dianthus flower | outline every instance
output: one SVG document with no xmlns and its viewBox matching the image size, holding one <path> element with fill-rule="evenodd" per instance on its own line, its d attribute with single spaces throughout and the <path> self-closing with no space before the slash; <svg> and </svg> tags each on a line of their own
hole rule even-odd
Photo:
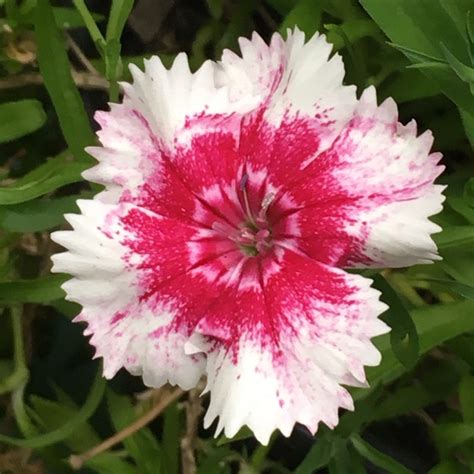
<svg viewBox="0 0 474 474">
<path fill-rule="evenodd" d="M 417 137 L 416 123 L 399 124 L 396 105 L 390 98 L 378 107 L 374 87 L 366 89 L 358 101 L 354 86 L 343 86 L 344 68 L 340 55 L 331 56 L 331 46 L 318 33 L 305 43 L 304 33 L 295 28 L 285 40 L 276 33 L 268 46 L 257 34 L 240 40 L 241 56 L 226 50 L 220 62 L 206 61 L 196 73 L 190 71 L 186 56 L 180 53 L 168 71 L 156 56 L 145 62 L 144 72 L 132 66 L 133 84 L 124 84 L 124 101 L 96 114 L 102 146 L 87 149 L 99 164 L 84 173 L 85 178 L 106 188 L 93 199 L 78 201 L 82 214 L 66 216 L 73 230 L 54 233 L 53 239 L 69 250 L 54 256 L 54 270 L 74 275 L 63 287 L 69 298 L 84 307 L 77 320 L 89 324 L 85 332 L 104 361 L 104 376 L 111 379 L 122 366 L 154 388 L 168 382 L 190 390 L 205 374 L 210 402 L 204 422 L 207 427 L 218 417 L 217 431 L 232 437 L 245 424 L 263 444 L 277 428 L 287 437 L 297 421 L 315 433 L 320 421 L 333 428 L 338 422 L 338 408 L 354 409 L 351 396 L 342 385 L 366 386 L 364 367 L 380 364 L 380 354 L 370 340 L 390 329 L 377 317 L 386 309 L 369 279 L 342 269 L 374 267 L 402 267 L 437 260 L 437 248 L 429 235 L 441 229 L 427 219 L 441 210 L 442 186 L 432 184 L 442 170 L 439 153 L 430 153 L 433 140 L 430 131 Z"/>
</svg>

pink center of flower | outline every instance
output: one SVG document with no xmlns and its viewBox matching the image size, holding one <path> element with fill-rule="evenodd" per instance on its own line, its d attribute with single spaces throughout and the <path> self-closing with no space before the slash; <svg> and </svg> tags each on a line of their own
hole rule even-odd
<svg viewBox="0 0 474 474">
<path fill-rule="evenodd" d="M 288 192 L 284 192 L 280 184 L 272 182 L 267 169 L 261 166 L 257 168 L 247 164 L 236 170 L 236 178 L 216 183 L 202 189 L 196 201 L 193 220 L 201 225 L 187 244 L 191 264 L 194 270 L 205 276 L 207 280 L 215 283 L 236 284 L 241 289 L 251 288 L 259 285 L 270 275 L 279 270 L 278 262 L 284 249 L 298 249 L 297 239 L 301 234 L 298 213 L 299 207 Z"/>
<path fill-rule="evenodd" d="M 213 230 L 234 242 L 242 253 L 247 256 L 252 256 L 263 255 L 273 246 L 272 233 L 267 216 L 267 212 L 268 208 L 275 197 L 275 193 L 270 193 L 265 196 L 256 215 L 252 210 L 250 205 L 247 187 L 248 175 L 245 174 L 240 183 L 240 189 L 242 196 L 242 212 L 245 218 L 236 229 L 220 220 L 215 221 L 212 226 Z"/>
</svg>

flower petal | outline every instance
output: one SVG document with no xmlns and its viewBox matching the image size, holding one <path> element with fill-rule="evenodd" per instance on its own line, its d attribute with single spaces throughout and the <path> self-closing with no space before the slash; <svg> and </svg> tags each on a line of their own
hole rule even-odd
<svg viewBox="0 0 474 474">
<path fill-rule="evenodd" d="M 97 349 L 96 356 L 104 357 L 104 375 L 110 379 L 123 366 L 133 374 L 142 375 L 146 385 L 157 387 L 167 382 L 187 389 L 195 386 L 204 368 L 202 355 L 185 356 L 184 345 L 192 331 L 203 307 L 212 296 L 205 294 L 207 285 L 204 279 L 187 273 L 187 241 L 196 231 L 187 226 L 128 204 L 118 206 L 105 204 L 95 200 L 83 201 L 78 201 L 83 215 L 68 215 L 68 219 L 74 230 L 52 233 L 52 239 L 65 247 L 70 251 L 53 256 L 54 266 L 53 271 L 71 273 L 74 278 L 63 285 L 69 299 L 82 305 L 84 309 L 76 320 L 87 322 L 88 327 L 84 334 L 92 335 L 91 342 Z"/>
<path fill-rule="evenodd" d="M 136 66 L 130 66 L 134 80 L 133 84 L 122 83 L 125 93 L 123 104 L 111 104 L 111 112 L 96 112 L 96 119 L 101 126 L 101 131 L 97 132 L 103 147 L 90 147 L 86 150 L 99 161 L 98 165 L 82 174 L 88 180 L 106 185 L 107 190 L 98 197 L 105 202 L 115 203 L 122 199 L 132 201 L 139 196 L 143 185 L 153 176 L 159 175 L 160 165 L 165 161 L 173 158 L 175 147 L 187 145 L 192 136 L 213 129 L 219 130 L 226 119 L 231 120 L 234 114 L 246 112 L 256 107 L 255 98 L 249 97 L 234 101 L 230 101 L 228 87 L 217 84 L 215 79 L 216 67 L 212 61 L 206 61 L 194 74 L 190 71 L 186 55 L 182 53 L 177 56 L 171 68 L 167 70 L 156 55 L 145 62 L 145 71 L 140 71 Z"/>
<path fill-rule="evenodd" d="M 299 248 L 311 257 L 328 264 L 347 267 L 401 267 L 421 263 L 429 263 L 438 259 L 436 246 L 430 235 L 440 231 L 440 227 L 429 221 L 428 217 L 440 212 L 444 198 L 442 194 L 444 186 L 434 185 L 434 181 L 445 167 L 437 165 L 441 157 L 440 153 L 430 153 L 433 137 L 429 131 L 417 137 L 416 125 L 412 122 L 405 126 L 399 123 L 396 105 L 390 98 L 377 107 L 375 89 L 371 87 L 363 93 L 354 117 L 330 148 L 308 167 L 305 174 L 287 184 L 286 188 L 295 201 L 302 204 L 293 217 L 299 222 L 300 234 L 298 241 Z"/>
<path fill-rule="evenodd" d="M 187 346 L 188 353 L 206 352 L 207 358 L 206 372 L 208 378 L 207 389 L 212 396 L 205 420 L 207 427 L 218 416 L 217 434 L 223 429 L 227 437 L 233 437 L 243 425 L 247 425 L 261 443 L 267 443 L 272 432 L 277 429 L 289 437 L 295 422 L 303 423 L 314 434 L 320 421 L 333 428 L 338 422 L 338 407 L 354 409 L 350 395 L 340 384 L 365 385 L 364 365 L 378 365 L 381 356 L 369 339 L 387 331 L 388 327 L 376 317 L 387 308 L 378 299 L 379 292 L 370 288 L 370 280 L 325 266 L 289 251 L 282 251 L 276 261 L 263 262 L 254 285 L 240 283 L 238 287 L 231 285 L 222 290 L 218 305 L 211 306 L 197 327 L 197 332 Z"/>
<path fill-rule="evenodd" d="M 257 33 L 253 33 L 251 40 L 244 38 L 239 39 L 242 57 L 228 50 L 224 51 L 221 62 L 222 71 L 220 81 L 229 86 L 231 96 L 235 101 L 246 96 L 259 96 L 265 108 L 265 119 L 273 125 L 277 125 L 291 117 L 312 118 L 312 126 L 319 134 L 319 152 L 329 147 L 340 131 L 352 116 L 356 103 L 355 86 L 343 86 L 344 68 L 340 54 L 335 54 L 330 58 L 332 46 L 326 41 L 325 36 L 317 33 L 305 43 L 305 34 L 298 29 L 288 30 L 286 41 L 277 32 L 273 35 L 270 45 L 266 44 Z"/>
</svg>

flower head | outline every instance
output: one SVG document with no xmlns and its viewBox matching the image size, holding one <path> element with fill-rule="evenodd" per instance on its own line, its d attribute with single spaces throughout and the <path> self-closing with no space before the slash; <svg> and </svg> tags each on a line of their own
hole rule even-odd
<svg viewBox="0 0 474 474">
<path fill-rule="evenodd" d="M 132 67 L 133 84 L 124 84 L 124 102 L 96 115 L 102 145 L 88 150 L 100 163 L 84 173 L 86 179 L 106 186 L 93 200 L 78 201 L 82 214 L 66 216 L 74 230 L 56 232 L 53 239 L 69 250 L 54 257 L 55 271 L 68 272 L 74 277 L 63 286 L 69 298 L 84 307 L 77 320 L 88 323 L 86 333 L 104 361 L 104 375 L 111 378 L 122 367 L 142 377 L 146 385 L 157 387 L 167 382 L 189 389 L 205 374 L 210 400 L 205 425 L 219 418 L 217 431 L 233 437 L 242 426 L 247 424 L 261 442 L 267 442 L 274 428 L 289 436 L 296 421 L 315 432 L 320 421 L 333 428 L 338 422 L 338 407 L 353 409 L 353 401 L 343 385 L 365 386 L 364 366 L 379 364 L 380 356 L 370 339 L 389 330 L 378 317 L 386 308 L 368 279 L 346 272 L 343 268 L 400 267 L 437 260 L 437 249 L 429 235 L 440 229 L 427 218 L 441 210 L 442 187 L 432 184 L 443 168 L 437 165 L 442 155 L 429 152 L 433 141 L 430 131 L 418 137 L 415 123 L 399 124 L 396 105 L 390 98 L 378 107 L 374 88 L 367 89 L 357 101 L 354 86 L 343 86 L 344 64 L 321 34 L 305 42 L 303 33 L 296 29 L 285 40 L 276 33 L 268 46 L 258 35 L 240 41 L 241 57 L 227 50 L 219 63 L 207 62 L 195 73 L 190 72 L 185 54 L 179 54 L 170 70 L 164 68 L 157 56 L 146 62 L 144 72 Z"/>
</svg>

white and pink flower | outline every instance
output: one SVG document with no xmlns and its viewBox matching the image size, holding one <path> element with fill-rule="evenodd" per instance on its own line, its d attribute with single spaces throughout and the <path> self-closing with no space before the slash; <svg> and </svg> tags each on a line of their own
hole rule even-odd
<svg viewBox="0 0 474 474">
<path fill-rule="evenodd" d="M 396 105 L 390 98 L 378 107 L 374 88 L 368 88 L 358 101 L 354 86 L 343 86 L 344 64 L 321 34 L 305 42 L 303 33 L 296 29 L 285 39 L 275 33 L 269 46 L 257 35 L 240 40 L 242 57 L 226 50 L 220 63 L 206 62 L 195 74 L 190 72 L 185 54 L 179 54 L 170 70 L 164 68 L 157 56 L 146 62 L 144 72 L 132 67 L 133 84 L 124 84 L 124 102 L 96 114 L 102 146 L 88 150 L 100 163 L 83 174 L 86 179 L 106 186 L 93 200 L 78 201 L 82 214 L 66 216 L 74 230 L 54 233 L 53 239 L 69 250 L 54 256 L 54 270 L 74 275 L 64 286 L 69 298 L 84 307 L 77 320 L 86 322 L 91 341 L 104 361 L 104 375 L 110 379 L 122 366 L 155 388 L 167 382 L 189 389 L 205 374 L 211 402 L 204 422 L 208 426 L 218 417 L 218 430 L 231 437 L 246 424 L 264 444 L 276 428 L 288 437 L 297 421 L 315 432 L 320 421 L 333 428 L 338 422 L 338 407 L 353 409 L 353 401 L 343 385 L 365 386 L 364 366 L 379 365 L 380 355 L 370 340 L 390 329 L 377 317 L 386 309 L 368 278 L 346 272 L 342 268 L 401 267 L 438 260 L 436 247 L 429 235 L 441 230 L 427 218 L 441 210 L 442 186 L 432 184 L 442 170 L 439 153 L 430 154 L 433 138 L 429 131 L 418 137 L 415 123 L 399 124 Z"/>
</svg>

